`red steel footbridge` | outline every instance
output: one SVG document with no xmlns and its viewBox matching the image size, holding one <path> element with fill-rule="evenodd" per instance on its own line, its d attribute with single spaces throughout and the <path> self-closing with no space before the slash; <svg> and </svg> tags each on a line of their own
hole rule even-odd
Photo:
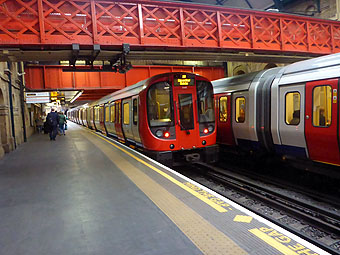
<svg viewBox="0 0 340 255">
<path fill-rule="evenodd" d="M 259 53 L 264 57 L 268 55 L 293 56 L 310 56 L 340 52 L 340 22 L 279 13 L 245 10 L 178 2 L 122 0 L 111 1 L 98 0 L 0 0 L 0 60 L 14 59 L 19 60 L 52 60 L 70 59 L 76 48 L 77 54 L 91 55 L 94 51 L 97 59 L 110 59 L 115 51 L 119 52 L 123 43 L 130 45 L 129 57 L 133 59 L 171 59 L 217 59 L 232 55 L 236 57 L 241 53 L 246 56 L 250 56 L 254 53 Z"/>
</svg>

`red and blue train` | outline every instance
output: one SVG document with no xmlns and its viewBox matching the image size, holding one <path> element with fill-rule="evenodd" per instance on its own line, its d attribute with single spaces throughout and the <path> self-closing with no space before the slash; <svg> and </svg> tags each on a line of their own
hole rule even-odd
<svg viewBox="0 0 340 255">
<path fill-rule="evenodd" d="M 117 139 L 122 142 L 136 147 L 153 158 L 168 165 L 173 165 L 183 161 L 193 161 L 216 162 L 218 155 L 218 147 L 216 143 L 216 126 L 213 89 L 211 82 L 202 76 L 190 73 L 167 73 L 157 75 L 104 97 L 97 101 L 68 110 L 68 117 L 75 122 Z"/>
<path fill-rule="evenodd" d="M 278 155 L 284 159 L 288 159 L 292 162 L 297 163 L 305 169 L 325 173 L 324 164 L 336 166 L 329 168 L 339 175 L 340 157 L 340 111 L 339 107 L 340 71 L 340 54 L 334 54 L 295 63 L 284 67 L 279 67 L 248 74 L 227 78 L 220 79 L 212 82 L 214 89 L 217 125 L 217 143 L 233 148 L 238 147 L 244 151 L 253 152 L 259 155 Z"/>
</svg>

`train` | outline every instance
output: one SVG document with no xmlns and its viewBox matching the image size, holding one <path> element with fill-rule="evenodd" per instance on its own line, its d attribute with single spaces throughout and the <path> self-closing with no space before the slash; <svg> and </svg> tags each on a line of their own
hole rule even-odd
<svg viewBox="0 0 340 255">
<path fill-rule="evenodd" d="M 196 162 L 201 161 L 209 163 L 217 161 L 218 157 L 218 147 L 216 143 L 216 126 L 214 98 L 212 84 L 208 79 L 193 73 L 176 72 L 160 74 L 147 79 L 108 95 L 94 102 L 70 109 L 67 114 L 72 121 L 116 139 L 121 142 L 142 151 L 147 155 L 169 166 L 173 166 L 187 162 Z"/>
<path fill-rule="evenodd" d="M 215 101 L 217 126 L 217 143 L 227 148 L 237 149 L 256 155 L 275 155 L 311 171 L 326 171 L 319 166 L 335 166 L 326 168 L 333 170 L 339 175 L 340 157 L 339 93 L 340 71 L 340 53 L 297 62 L 283 67 L 277 67 L 252 73 L 212 81 Z"/>
</svg>

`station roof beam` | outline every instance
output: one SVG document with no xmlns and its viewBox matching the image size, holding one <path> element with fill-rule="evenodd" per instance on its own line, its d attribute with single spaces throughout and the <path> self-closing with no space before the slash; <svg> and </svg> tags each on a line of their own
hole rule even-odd
<svg viewBox="0 0 340 255">
<path fill-rule="evenodd" d="M 87 54 L 79 54 L 79 44 L 72 44 L 72 55 L 69 66 L 63 68 L 63 72 L 115 72 L 124 73 L 128 71 L 132 68 L 131 62 L 127 61 L 127 56 L 130 51 L 130 45 L 123 42 L 122 47 L 122 52 L 115 55 L 108 60 L 109 64 L 105 64 L 102 60 L 102 66 L 94 66 L 94 62 L 97 58 L 101 51 L 100 45 L 93 45 L 93 51 Z M 85 65 L 76 65 L 76 60 L 85 60 Z"/>
<path fill-rule="evenodd" d="M 120 51 L 123 42 L 130 44 L 131 52 L 142 52 L 146 55 L 148 51 L 186 51 L 198 55 L 202 52 L 211 52 L 218 53 L 246 51 L 257 53 L 274 54 L 289 54 L 293 53 L 311 56 L 340 52 L 340 22 L 274 12 L 256 11 L 257 6 L 264 3 L 273 6 L 273 0 L 264 1 L 247 0 L 254 9 L 249 10 L 228 8 L 214 5 L 213 6 L 190 3 L 144 0 L 117 0 L 113 2 L 105 0 L 54 0 L 53 4 L 48 0 L 31 1 L 3 0 L 0 9 L 0 48 L 0 60 L 36 60 L 41 57 L 40 52 L 50 52 L 50 58 L 56 53 L 68 60 L 77 49 L 70 46 L 79 44 L 79 56 L 82 50 L 95 51 L 95 45 L 100 45 L 100 52 L 96 57 L 97 61 L 109 56 L 102 51 Z"/>
</svg>

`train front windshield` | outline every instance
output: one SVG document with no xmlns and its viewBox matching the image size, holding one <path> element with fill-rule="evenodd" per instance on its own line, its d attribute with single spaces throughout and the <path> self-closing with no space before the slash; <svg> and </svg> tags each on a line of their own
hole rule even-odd
<svg viewBox="0 0 340 255">
<path fill-rule="evenodd" d="M 171 94 L 171 87 L 169 83 L 165 82 L 160 82 L 152 85 L 149 90 L 147 95 L 148 99 L 147 101 L 148 105 L 148 114 L 151 127 L 166 126 L 173 125 L 173 119 L 171 109 L 172 109 Z"/>
<path fill-rule="evenodd" d="M 167 127 L 174 126 L 175 123 L 174 118 L 176 118 L 176 122 L 180 125 L 181 130 L 191 130 L 196 129 L 195 123 L 197 120 L 200 124 L 213 123 L 215 120 L 214 107 L 213 88 L 211 83 L 207 81 L 195 79 L 194 75 L 181 75 L 180 78 L 175 76 L 173 87 L 168 81 L 158 82 L 150 86 L 150 87 L 147 93 L 147 110 L 150 128 L 161 127 Z M 197 111 L 198 116 L 195 115 Z M 176 102 L 176 105 L 172 102 Z M 176 111 L 174 114 L 174 108 Z"/>
<path fill-rule="evenodd" d="M 214 107 L 213 88 L 211 84 L 209 82 L 205 81 L 197 81 L 196 83 L 198 100 L 199 120 L 200 123 L 205 123 L 214 122 L 215 120 Z"/>
</svg>

